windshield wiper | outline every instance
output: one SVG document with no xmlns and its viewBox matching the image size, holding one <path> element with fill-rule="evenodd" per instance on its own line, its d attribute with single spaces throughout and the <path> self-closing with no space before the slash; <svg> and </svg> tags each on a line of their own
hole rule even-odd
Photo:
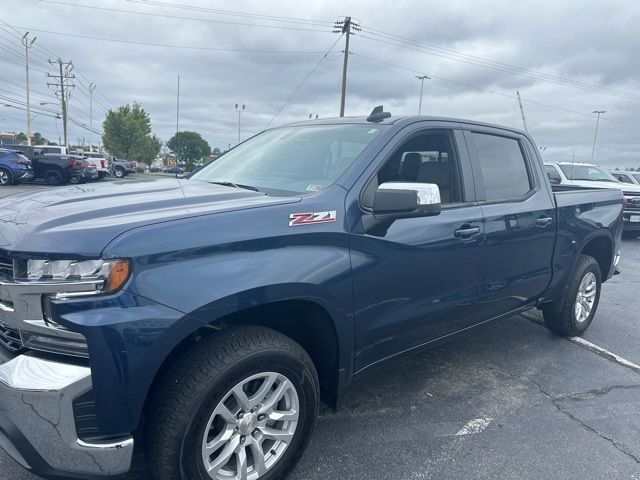
<svg viewBox="0 0 640 480">
<path fill-rule="evenodd" d="M 215 184 L 224 186 L 228 186 L 236 188 L 240 188 L 244 189 L 259 192 L 258 188 L 249 185 L 237 184 L 233 182 L 227 181 L 212 181 L 208 183 Z"/>
</svg>

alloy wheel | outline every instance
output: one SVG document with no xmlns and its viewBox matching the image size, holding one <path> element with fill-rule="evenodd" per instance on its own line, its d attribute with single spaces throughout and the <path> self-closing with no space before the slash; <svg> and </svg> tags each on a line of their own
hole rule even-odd
<svg viewBox="0 0 640 480">
<path fill-rule="evenodd" d="M 596 277 L 593 272 L 588 272 L 583 278 L 580 283 L 577 294 L 574 309 L 575 318 L 578 323 L 582 323 L 588 319 L 592 311 L 595 301 L 597 290 L 597 282 Z"/>
<path fill-rule="evenodd" d="M 212 412 L 205 429 L 201 446 L 204 469 L 212 480 L 256 480 L 268 473 L 282 457 L 293 439 L 298 424 L 300 404 L 298 394 L 292 382 L 280 373 L 264 372 L 252 376 L 239 383 L 225 395 Z"/>
</svg>

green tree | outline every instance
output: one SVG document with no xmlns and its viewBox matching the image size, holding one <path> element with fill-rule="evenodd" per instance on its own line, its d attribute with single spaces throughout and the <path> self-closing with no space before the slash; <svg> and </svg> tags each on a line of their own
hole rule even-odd
<svg viewBox="0 0 640 480">
<path fill-rule="evenodd" d="M 37 132 L 33 134 L 32 139 L 32 145 L 46 145 L 49 143 L 47 139 L 40 134 L 40 133 Z"/>
<path fill-rule="evenodd" d="M 16 141 L 19 142 L 26 142 L 27 140 L 27 135 L 22 132 L 20 132 L 16 137 Z"/>
<path fill-rule="evenodd" d="M 154 135 L 148 135 L 134 147 L 130 155 L 129 159 L 145 164 L 150 167 L 153 162 L 157 157 L 163 144 L 158 137 Z"/>
<path fill-rule="evenodd" d="M 217 147 L 212 150 L 211 155 L 216 156 L 220 156 L 222 152 L 221 152 L 219 148 L 218 149 Z"/>
<path fill-rule="evenodd" d="M 139 158 L 147 158 L 150 153 L 150 147 L 155 147 L 155 143 L 152 139 L 150 117 L 138 103 L 134 102 L 133 105 L 120 106 L 115 110 L 109 110 L 103 123 L 103 144 L 106 150 L 117 157 L 132 160 Z"/>
<path fill-rule="evenodd" d="M 167 142 L 167 146 L 175 153 L 179 160 L 185 163 L 189 171 L 193 170 L 197 161 L 211 153 L 211 148 L 208 143 L 199 133 L 191 131 L 182 131 L 177 133 Z"/>
</svg>

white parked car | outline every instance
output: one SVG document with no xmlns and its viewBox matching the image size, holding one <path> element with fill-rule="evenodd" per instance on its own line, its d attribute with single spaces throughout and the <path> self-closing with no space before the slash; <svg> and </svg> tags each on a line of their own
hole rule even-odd
<svg viewBox="0 0 640 480">
<path fill-rule="evenodd" d="M 624 204 L 623 217 L 626 232 L 640 232 L 640 184 L 630 183 L 622 183 L 612 174 L 597 165 L 584 163 L 562 162 L 545 162 L 544 167 L 552 185 L 566 185 L 581 186 L 591 188 L 617 188 L 623 191 Z"/>
</svg>

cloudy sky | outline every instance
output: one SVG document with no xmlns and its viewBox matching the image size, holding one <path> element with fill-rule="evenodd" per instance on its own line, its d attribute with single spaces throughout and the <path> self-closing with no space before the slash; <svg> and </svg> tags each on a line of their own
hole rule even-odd
<svg viewBox="0 0 640 480">
<path fill-rule="evenodd" d="M 373 0 L 351 1 L 163 0 L 3 0 L 0 15 L 0 131 L 26 130 L 24 106 L 24 51 L 19 39 L 27 30 L 38 37 L 31 51 L 32 104 L 36 104 L 33 129 L 54 140 L 62 133 L 61 122 L 51 117 L 58 109 L 53 89 L 47 86 L 48 59 L 55 56 L 74 62 L 75 85 L 70 102 L 70 138 L 73 143 L 92 134 L 80 125 L 89 123 L 88 84 L 95 83 L 93 126 L 99 131 L 106 109 L 137 101 L 150 113 L 154 132 L 166 141 L 175 132 L 177 76 L 181 78 L 179 129 L 199 131 L 214 148 L 237 143 L 238 118 L 233 105 L 246 104 L 242 119 L 243 139 L 271 125 L 306 119 L 310 114 L 329 117 L 338 115 L 344 39 L 332 32 L 332 23 L 348 14 L 359 21 L 361 29 L 351 40 L 346 115 L 365 115 L 378 103 L 394 114 L 417 114 L 421 82 L 414 75 L 425 74 L 433 78 L 424 82 L 423 114 L 460 117 L 522 127 L 515 91 L 520 90 L 529 127 L 546 160 L 590 161 L 596 121 L 592 111 L 603 109 L 595 160 L 605 166 L 640 166 L 640 1 L 487 1 Z"/>
</svg>

